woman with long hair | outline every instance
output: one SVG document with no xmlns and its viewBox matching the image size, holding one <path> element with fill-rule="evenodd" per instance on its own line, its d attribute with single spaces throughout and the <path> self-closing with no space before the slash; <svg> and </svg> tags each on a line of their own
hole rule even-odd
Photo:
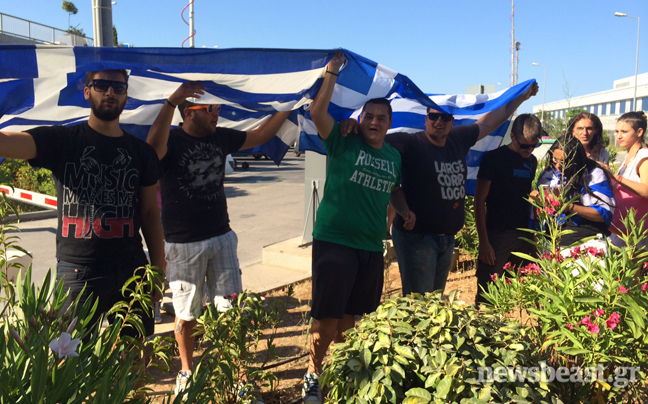
<svg viewBox="0 0 648 404">
<path fill-rule="evenodd" d="M 567 133 L 579 140 L 585 149 L 587 157 L 604 164 L 608 164 L 610 155 L 605 148 L 606 146 L 603 137 L 603 126 L 597 115 L 586 112 L 581 112 L 570 120 Z"/>
<path fill-rule="evenodd" d="M 560 246 L 570 246 L 587 237 L 599 235 L 606 236 L 610 234 L 608 229 L 612 221 L 614 206 L 613 192 L 608 177 L 595 161 L 588 157 L 584 147 L 579 140 L 569 133 L 556 140 L 549 150 L 545 159 L 545 169 L 541 174 L 538 180 L 538 188 L 548 187 L 554 194 L 561 195 L 564 202 L 576 198 L 564 212 L 568 215 L 574 212 L 574 215 L 563 221 L 562 230 L 574 230 L 572 234 L 564 235 L 560 241 Z"/>
<path fill-rule="evenodd" d="M 637 210 L 636 220 L 640 220 L 646 212 L 646 206 L 648 206 L 648 166 L 647 162 L 648 154 L 644 138 L 646 132 L 647 122 L 645 113 L 641 111 L 624 113 L 617 121 L 616 134 L 619 145 L 626 149 L 627 154 L 623 163 L 614 177 L 615 181 L 621 186 L 616 188 L 615 193 L 620 209 L 615 213 L 612 230 L 615 234 L 611 237 L 611 241 L 618 246 L 623 246 L 624 243 L 617 234 L 624 231 L 621 227 L 620 219 L 626 216 L 628 208 L 633 207 Z M 644 240 L 639 244 L 645 249 L 648 245 L 648 241 Z M 607 166 L 602 166 L 609 174 L 613 174 Z"/>
</svg>

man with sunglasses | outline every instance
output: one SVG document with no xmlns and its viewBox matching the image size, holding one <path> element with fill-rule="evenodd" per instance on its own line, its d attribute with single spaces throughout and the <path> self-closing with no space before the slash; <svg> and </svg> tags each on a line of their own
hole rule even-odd
<svg viewBox="0 0 648 404">
<path fill-rule="evenodd" d="M 523 260 L 511 253 L 520 252 L 529 253 L 532 245 L 521 239 L 529 234 L 517 229 L 529 227 L 531 205 L 528 201 L 537 166 L 537 159 L 532 153 L 535 148 L 539 146 L 543 128 L 538 118 L 531 114 L 520 114 L 513 123 L 510 135 L 511 143 L 488 152 L 482 157 L 476 183 L 474 203 L 475 220 L 479 238 L 479 258 L 477 268 L 478 289 L 475 303 L 483 303 L 487 301 L 481 296 L 482 289 L 487 291 L 487 286 L 493 276 L 502 276 L 504 266 L 508 261 L 518 269 Z"/>
<path fill-rule="evenodd" d="M 538 92 L 538 86 L 535 82 L 522 94 L 507 104 L 482 116 L 475 124 L 453 127 L 454 117 L 449 114 L 428 108 L 425 120 L 425 131 L 414 133 L 395 133 L 386 137 L 386 142 L 397 149 L 402 157 L 402 187 L 391 198 L 404 197 L 411 210 L 416 216 L 416 223 L 413 229 L 406 229 L 402 217 L 395 215 L 392 236 L 401 275 L 403 295 L 411 293 L 423 293 L 435 290 L 443 290 L 451 267 L 454 248 L 454 236 L 464 225 L 465 190 L 467 175 L 466 157 L 470 148 L 477 142 L 491 133 L 511 116 L 520 104 Z"/>
<path fill-rule="evenodd" d="M 54 177 L 58 198 L 58 225 L 56 237 L 57 255 L 57 278 L 70 292 L 66 305 L 82 293 L 79 308 L 91 296 L 99 300 L 93 323 L 118 301 L 131 300 L 122 295 L 121 288 L 134 274 L 136 269 L 147 264 L 140 234 L 141 228 L 149 251 L 151 264 L 164 269 L 163 240 L 156 194 L 158 174 L 158 164 L 154 150 L 143 141 L 123 131 L 119 125 L 119 118 L 127 101 L 128 77 L 126 70 L 87 71 L 84 98 L 89 101 L 91 110 L 88 121 L 77 125 L 67 126 L 40 127 L 17 133 L 0 132 L 0 154 L 5 158 L 28 159 L 32 166 L 50 169 Z M 144 312 L 143 319 L 146 336 L 154 332 L 153 310 Z M 123 333 L 141 337 L 134 328 L 126 327 Z M 154 300 L 159 300 L 159 293 L 154 293 Z"/>
<path fill-rule="evenodd" d="M 274 137 L 291 111 L 278 112 L 257 128 L 246 132 L 217 126 L 221 107 L 215 104 L 197 104 L 186 100 L 190 98 L 199 99 L 206 91 L 200 82 L 184 82 L 164 103 L 148 134 L 147 142 L 153 146 L 161 163 L 162 173 L 160 181 L 162 205 L 162 219 L 165 237 L 165 251 L 176 319 L 175 336 L 178 345 L 182 368 L 176 379 L 176 395 L 184 390 L 193 370 L 194 329 L 197 323 L 196 319 L 202 314 L 204 285 L 206 279 L 210 298 L 218 305 L 225 303 L 222 297 L 243 291 L 237 252 L 237 236 L 230 227 L 223 181 L 227 155 L 237 151 L 262 145 Z M 183 121 L 182 126 L 171 130 L 170 125 L 177 106 Z"/>
</svg>

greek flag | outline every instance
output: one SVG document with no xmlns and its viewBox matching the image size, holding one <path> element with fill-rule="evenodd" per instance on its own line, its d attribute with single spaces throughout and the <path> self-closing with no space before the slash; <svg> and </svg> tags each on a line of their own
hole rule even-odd
<svg viewBox="0 0 648 404">
<path fill-rule="evenodd" d="M 123 129 L 144 140 L 165 99 L 183 82 L 189 80 L 201 81 L 208 92 L 198 102 L 222 104 L 219 126 L 243 130 L 253 129 L 277 111 L 293 110 L 290 117 L 275 138 L 254 150 L 265 154 L 279 164 L 289 147 L 299 139 L 299 149 L 325 153 L 307 109 L 322 83 L 326 65 L 338 50 L 234 49 L 124 48 L 104 48 L 34 45 L 0 45 L 0 130 L 19 131 L 42 125 L 73 125 L 87 120 L 90 112 L 89 104 L 84 98 L 85 72 L 109 69 L 126 69 L 130 73 L 127 105 L 119 120 Z M 368 99 L 380 97 L 390 98 L 394 111 L 394 123 L 391 132 L 424 130 L 425 107 L 429 107 L 455 114 L 457 125 L 475 122 L 483 114 L 500 107 L 521 94 L 534 79 L 493 95 L 426 95 L 408 77 L 345 49 L 347 61 L 338 78 L 330 109 L 335 120 L 358 116 L 358 111 Z M 468 157 L 469 178 L 468 191 L 472 192 L 479 162 L 483 153 L 499 145 L 508 125 L 504 124 L 502 128 L 478 143 Z M 177 126 L 182 119 L 177 111 L 172 124 Z"/>
</svg>

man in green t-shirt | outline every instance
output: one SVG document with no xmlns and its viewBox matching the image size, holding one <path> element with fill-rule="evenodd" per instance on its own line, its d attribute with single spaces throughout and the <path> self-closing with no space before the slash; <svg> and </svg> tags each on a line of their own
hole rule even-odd
<svg viewBox="0 0 648 404">
<path fill-rule="evenodd" d="M 400 185 L 401 159 L 399 152 L 384 142 L 385 136 L 392 123 L 390 102 L 383 98 L 370 100 L 363 106 L 359 127 L 361 136 L 342 137 L 337 121 L 327 112 L 339 71 L 346 59 L 341 51 L 329 62 L 322 85 L 311 107 L 311 117 L 325 146 L 328 157 L 325 191 L 318 212 L 313 234 L 312 259 L 312 299 L 311 316 L 313 320 L 310 332 L 310 359 L 302 393 L 305 403 L 323 403 L 318 377 L 322 370 L 322 361 L 331 342 L 342 342 L 343 332 L 355 325 L 355 316 L 374 311 L 380 302 L 383 283 L 383 238 L 386 232 L 386 211 L 392 192 Z M 408 226 L 414 227 L 415 217 L 403 199 L 394 200 L 395 207 Z"/>
</svg>

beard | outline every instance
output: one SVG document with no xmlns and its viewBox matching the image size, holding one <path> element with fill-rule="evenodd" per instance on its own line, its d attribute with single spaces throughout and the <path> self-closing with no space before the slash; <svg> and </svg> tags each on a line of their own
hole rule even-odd
<svg viewBox="0 0 648 404">
<path fill-rule="evenodd" d="M 94 97 L 90 97 L 89 99 L 92 112 L 94 116 L 101 120 L 106 121 L 113 121 L 119 118 L 124 108 L 126 103 L 126 97 L 121 104 L 116 98 L 117 103 L 116 105 L 110 106 L 102 104 L 101 101 L 97 102 Z"/>
</svg>

